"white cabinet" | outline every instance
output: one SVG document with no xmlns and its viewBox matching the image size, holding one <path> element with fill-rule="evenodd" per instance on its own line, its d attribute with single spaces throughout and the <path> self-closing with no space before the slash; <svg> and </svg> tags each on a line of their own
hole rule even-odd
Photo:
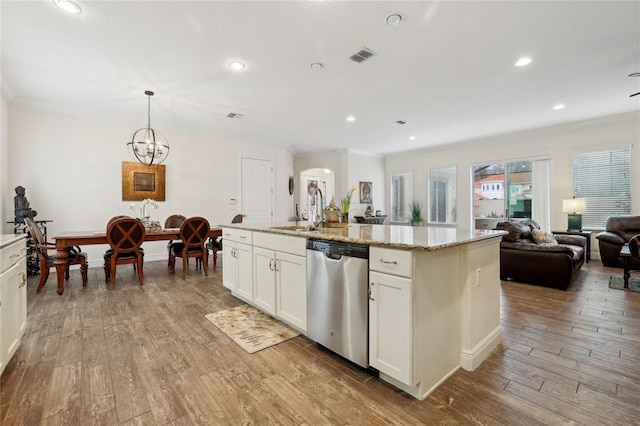
<svg viewBox="0 0 640 426">
<path fill-rule="evenodd" d="M 0 282 L 0 375 L 18 348 L 26 328 L 27 314 L 27 300 L 26 291 L 27 287 L 26 264 L 26 242 L 24 238 L 14 236 L 13 238 L 6 236 L 13 241 L 0 250 L 1 265 Z"/>
<path fill-rule="evenodd" d="M 370 333 L 369 340 L 369 361 L 371 366 L 408 385 L 413 385 L 412 372 L 412 283 L 411 279 L 375 272 L 370 272 L 369 326 Z"/>
<path fill-rule="evenodd" d="M 228 288 L 233 292 L 249 301 L 253 301 L 253 267 L 252 260 L 251 231 L 237 229 L 223 228 L 223 285 Z"/>
<path fill-rule="evenodd" d="M 306 271 L 306 257 L 284 253 L 276 252 L 276 273 L 277 317 L 282 319 L 304 331 L 307 329 Z"/>
<path fill-rule="evenodd" d="M 304 238 L 255 232 L 253 236 L 254 292 L 254 302 L 256 306 L 303 331 L 306 331 L 307 324 L 306 299 L 306 239 Z"/>
<path fill-rule="evenodd" d="M 255 267 L 254 280 L 255 297 L 254 300 L 255 305 L 271 315 L 276 315 L 276 282 L 275 278 L 276 268 L 275 252 L 272 250 L 259 247 L 255 247 L 253 251 L 253 262 Z"/>
<path fill-rule="evenodd" d="M 372 247 L 370 251 L 369 298 L 369 359 L 370 365 L 389 376 L 407 385 L 413 386 L 413 287 L 412 274 L 413 254 L 409 251 Z"/>
</svg>

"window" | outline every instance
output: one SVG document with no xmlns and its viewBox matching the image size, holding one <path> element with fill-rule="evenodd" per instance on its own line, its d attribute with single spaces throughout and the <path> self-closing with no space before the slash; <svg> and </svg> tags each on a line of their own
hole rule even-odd
<svg viewBox="0 0 640 426">
<path fill-rule="evenodd" d="M 573 197 L 586 199 L 587 211 L 582 214 L 583 228 L 603 229 L 609 216 L 631 214 L 631 148 L 612 150 L 575 154 L 572 158 L 573 178 Z"/>
<path fill-rule="evenodd" d="M 456 167 L 437 169 L 429 171 L 429 222 L 436 223 L 447 223 L 452 224 L 456 223 Z"/>
<path fill-rule="evenodd" d="M 412 173 L 391 174 L 391 222 L 406 222 L 410 221 L 409 203 L 413 193 L 413 188 Z"/>
<path fill-rule="evenodd" d="M 532 186 L 532 177 L 533 161 L 517 161 L 519 162 L 498 163 L 482 165 L 473 167 L 474 181 L 474 218 L 498 218 L 504 220 L 504 213 L 508 214 L 507 220 L 518 218 L 532 218 L 532 201 L 533 197 Z"/>
</svg>

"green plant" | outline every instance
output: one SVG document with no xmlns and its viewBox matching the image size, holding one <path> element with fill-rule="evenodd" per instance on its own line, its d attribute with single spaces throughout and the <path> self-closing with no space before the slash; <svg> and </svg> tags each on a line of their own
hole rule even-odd
<svg viewBox="0 0 640 426">
<path fill-rule="evenodd" d="M 411 221 L 412 223 L 417 222 L 423 222 L 424 220 L 422 216 L 422 206 L 420 202 L 418 201 L 412 201 L 409 203 L 409 207 L 411 215 Z"/>
<path fill-rule="evenodd" d="M 345 197 L 341 199 L 341 205 L 343 214 L 344 213 L 349 213 L 350 206 L 351 200 L 352 195 L 356 188 L 352 186 L 347 193 Z"/>
</svg>

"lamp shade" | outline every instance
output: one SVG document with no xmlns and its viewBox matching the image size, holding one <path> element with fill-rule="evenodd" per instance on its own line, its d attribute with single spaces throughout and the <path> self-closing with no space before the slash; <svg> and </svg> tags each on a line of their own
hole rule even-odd
<svg viewBox="0 0 640 426">
<path fill-rule="evenodd" d="M 567 199 L 563 200 L 563 212 L 568 213 L 579 213 L 586 212 L 586 199 L 578 199 L 572 198 L 574 199 Z"/>
</svg>

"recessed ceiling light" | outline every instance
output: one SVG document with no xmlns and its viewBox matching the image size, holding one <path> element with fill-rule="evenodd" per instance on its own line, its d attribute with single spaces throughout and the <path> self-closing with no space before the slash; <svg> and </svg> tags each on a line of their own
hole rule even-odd
<svg viewBox="0 0 640 426">
<path fill-rule="evenodd" d="M 400 24 L 402 20 L 402 16 L 399 14 L 391 14 L 393 15 L 389 15 L 386 19 L 387 24 L 391 26 L 396 26 Z"/>
<path fill-rule="evenodd" d="M 323 64 L 318 62 L 316 63 L 312 63 L 310 66 L 311 69 L 315 70 L 319 70 L 323 68 Z"/>
<path fill-rule="evenodd" d="M 553 110 L 559 110 L 565 108 L 565 105 L 563 104 L 557 104 L 553 106 Z"/>
<path fill-rule="evenodd" d="M 237 61 L 232 61 L 228 64 L 230 68 L 234 70 L 239 71 L 245 68 L 245 64 L 243 62 Z"/>
<path fill-rule="evenodd" d="M 521 57 L 515 64 L 515 66 L 520 67 L 526 66 L 532 62 L 532 59 L 528 57 Z"/>
<path fill-rule="evenodd" d="M 81 8 L 77 4 L 70 0 L 53 0 L 54 4 L 66 12 L 74 14 L 78 14 L 81 12 Z"/>
<path fill-rule="evenodd" d="M 345 119 L 349 122 L 351 122 L 355 121 L 355 117 L 353 116 L 349 116 Z"/>
<path fill-rule="evenodd" d="M 416 136 L 411 136 L 410 135 L 409 140 L 415 140 L 416 138 Z"/>
</svg>

